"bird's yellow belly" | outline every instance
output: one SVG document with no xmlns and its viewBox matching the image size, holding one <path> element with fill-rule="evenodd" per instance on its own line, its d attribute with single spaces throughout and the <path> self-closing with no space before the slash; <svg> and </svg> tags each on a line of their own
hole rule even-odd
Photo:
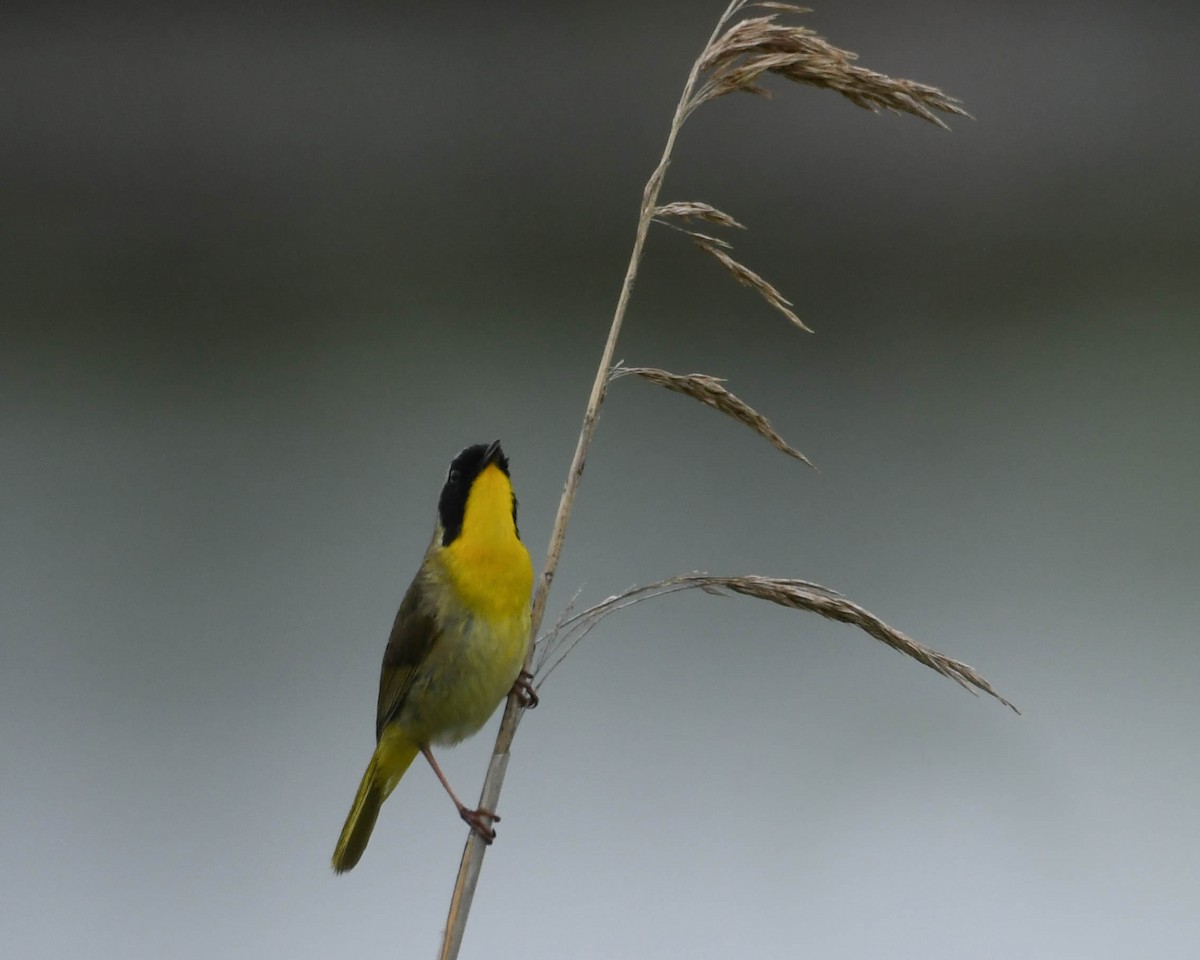
<svg viewBox="0 0 1200 960">
<path fill-rule="evenodd" d="M 467 616 L 444 625 L 441 636 L 414 681 L 397 719 L 401 728 L 419 743 L 454 744 L 478 731 L 509 692 L 524 662 L 530 624 L 528 610 L 524 608 L 519 615 L 503 618 L 492 617 L 488 623 L 479 617 Z"/>
</svg>

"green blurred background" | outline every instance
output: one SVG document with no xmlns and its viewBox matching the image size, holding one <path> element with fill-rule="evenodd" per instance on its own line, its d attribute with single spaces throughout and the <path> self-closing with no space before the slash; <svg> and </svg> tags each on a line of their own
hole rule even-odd
<svg viewBox="0 0 1200 960">
<path fill-rule="evenodd" d="M 800 334 L 673 233 L 654 232 L 619 354 L 629 363 L 720 374 L 820 468 L 811 472 L 695 402 L 628 380 L 611 391 L 550 609 L 686 570 L 807 577 L 833 586 L 915 637 L 979 667 L 1025 714 L 967 694 L 853 629 L 741 599 L 674 597 L 607 621 L 554 675 L 522 728 L 463 952 L 466 957 L 1181 958 L 1200 946 L 1199 543 L 1200 145 L 1196 12 L 1189 4 L 918 2 L 824 6 L 805 21 L 874 69 L 942 86 L 977 116 L 945 133 L 911 118 L 874 117 L 825 91 L 775 86 L 776 99 L 725 98 L 698 113 L 683 134 L 663 199 L 710 201 L 748 224 L 736 252 L 791 297 L 817 335 Z M 0 905 L 6 955 L 23 958 L 433 956 L 465 831 L 429 771 L 417 766 L 387 806 L 363 864 L 335 879 L 327 860 L 371 747 L 377 666 L 391 618 L 428 538 L 445 463 L 465 444 L 501 436 L 512 459 L 525 539 L 540 558 L 632 237 L 636 207 L 682 81 L 721 3 L 644 4 L 8 5 L 0 16 L 0 653 Z M 462 794 L 476 794 L 493 727 L 443 761 Z"/>
</svg>

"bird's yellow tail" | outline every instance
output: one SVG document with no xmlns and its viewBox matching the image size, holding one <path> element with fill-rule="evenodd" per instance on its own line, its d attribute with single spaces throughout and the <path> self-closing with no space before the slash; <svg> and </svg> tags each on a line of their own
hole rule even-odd
<svg viewBox="0 0 1200 960">
<path fill-rule="evenodd" d="M 382 805 L 406 771 L 419 751 L 418 746 L 405 738 L 399 737 L 385 729 L 363 776 L 356 796 L 332 856 L 332 867 L 339 874 L 352 869 L 359 861 L 367 845 Z"/>
</svg>

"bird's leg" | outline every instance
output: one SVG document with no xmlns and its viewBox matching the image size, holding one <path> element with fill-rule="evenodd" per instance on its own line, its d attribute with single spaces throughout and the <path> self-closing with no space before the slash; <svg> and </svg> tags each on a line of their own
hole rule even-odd
<svg viewBox="0 0 1200 960">
<path fill-rule="evenodd" d="M 426 745 L 421 747 L 421 751 L 458 810 L 460 816 L 485 843 L 490 845 L 497 835 L 491 824 L 500 821 L 500 816 L 483 808 L 472 810 L 460 801 L 454 792 L 434 757 L 430 748 Z"/>
<path fill-rule="evenodd" d="M 538 706 L 540 699 L 533 684 L 533 675 L 530 671 L 522 669 L 515 680 L 512 691 L 516 696 L 519 706 L 525 709 L 532 709 Z"/>
</svg>

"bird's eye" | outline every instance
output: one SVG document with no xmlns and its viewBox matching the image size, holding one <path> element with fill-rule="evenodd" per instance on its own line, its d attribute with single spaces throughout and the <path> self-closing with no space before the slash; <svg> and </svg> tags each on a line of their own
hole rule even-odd
<svg viewBox="0 0 1200 960">
<path fill-rule="evenodd" d="M 453 485 L 458 483 L 461 478 L 461 471 L 456 467 L 452 467 L 449 471 L 447 478 L 447 483 Z"/>
</svg>

